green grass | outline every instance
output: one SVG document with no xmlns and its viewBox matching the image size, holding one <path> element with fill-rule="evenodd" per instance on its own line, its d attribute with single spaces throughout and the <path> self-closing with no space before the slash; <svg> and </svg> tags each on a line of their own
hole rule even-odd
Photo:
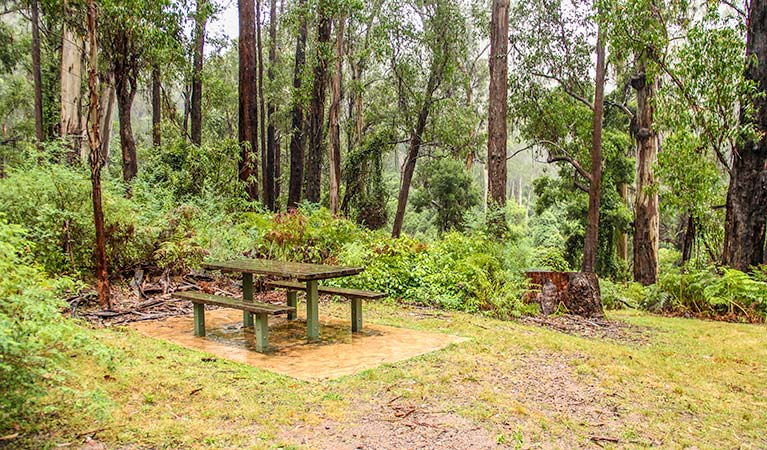
<svg viewBox="0 0 767 450">
<path fill-rule="evenodd" d="M 298 426 L 311 428 L 331 421 L 349 429 L 376 409 L 385 410 L 390 400 L 457 416 L 481 426 L 500 446 L 523 447 L 543 442 L 554 448 L 590 447 L 594 436 L 620 439 L 621 444 L 602 441 L 603 446 L 682 448 L 766 448 L 767 444 L 767 327 L 650 316 L 639 312 L 614 312 L 609 317 L 651 329 L 645 345 L 587 339 L 529 326 L 458 313 L 427 312 L 382 305 L 366 308 L 366 321 L 462 335 L 472 339 L 431 354 L 335 380 L 311 384 L 221 359 L 212 360 L 209 355 L 145 337 L 126 329 L 100 330 L 95 334 L 117 353 L 114 370 L 109 371 L 80 357 L 69 387 L 93 396 L 78 401 L 93 400 L 100 408 L 75 407 L 72 393 L 55 391 L 47 400 L 48 412 L 37 430 L 23 433 L 11 446 L 53 447 L 66 442 L 76 446 L 91 432 L 109 448 L 130 445 L 147 448 L 301 448 L 298 442 L 292 442 L 290 431 Z M 347 305 L 332 305 L 330 312 L 345 318 Z"/>
</svg>

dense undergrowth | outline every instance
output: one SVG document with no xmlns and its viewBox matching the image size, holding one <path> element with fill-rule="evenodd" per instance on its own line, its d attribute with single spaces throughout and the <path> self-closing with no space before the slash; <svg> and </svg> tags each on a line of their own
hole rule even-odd
<svg viewBox="0 0 767 450">
<path fill-rule="evenodd" d="M 225 162 L 233 156 L 225 145 L 217 152 L 208 152 L 204 164 L 218 170 L 194 170 L 199 158 L 174 147 L 160 154 L 132 185 L 132 198 L 125 198 L 125 186 L 109 177 L 104 187 L 108 258 L 112 278 L 130 277 L 137 268 L 180 274 L 197 267 L 202 260 L 244 257 L 264 257 L 284 260 L 366 266 L 361 276 L 335 280 L 336 284 L 384 291 L 394 300 L 447 309 L 486 313 L 498 317 L 518 316 L 526 309 L 520 300 L 526 287 L 522 273 L 528 269 L 573 270 L 564 255 L 567 251 L 557 217 L 549 212 L 529 218 L 524 208 L 510 204 L 507 213 L 510 231 L 504 241 L 491 240 L 484 232 L 484 220 L 469 215 L 465 229 L 427 237 L 391 239 L 386 231 L 371 231 L 351 221 L 333 217 L 326 209 L 307 204 L 293 212 L 273 214 L 248 201 L 234 188 L 236 175 Z M 65 275 L 86 282 L 93 272 L 93 233 L 88 169 L 36 161 L 9 169 L 7 178 L 0 179 L 0 211 L 9 223 L 23 226 L 25 240 L 35 243 L 29 250 L 29 258 L 51 275 Z M 662 252 L 659 283 L 649 287 L 602 278 L 604 306 L 611 308 L 630 306 L 660 312 L 762 322 L 767 314 L 767 271 L 758 268 L 751 274 L 713 267 L 677 267 L 678 254 L 665 248 Z M 179 177 L 174 173 L 199 173 L 195 178 Z"/>
<path fill-rule="evenodd" d="M 529 218 L 526 209 L 510 204 L 507 211 L 510 230 L 506 239 L 500 242 L 485 235 L 482 218 L 468 215 L 464 231 L 393 239 L 384 231 L 371 231 L 351 221 L 333 217 L 328 210 L 307 204 L 295 211 L 274 214 L 246 201 L 236 189 L 236 174 L 223 161 L 232 157 L 226 149 L 209 155 L 206 164 L 222 170 L 195 171 L 190 165 L 195 158 L 179 150 L 175 158 L 166 155 L 155 161 L 154 170 L 145 170 L 131 186 L 132 197 L 125 198 L 125 185 L 108 176 L 103 186 L 110 276 L 116 281 L 132 276 L 136 268 L 179 275 L 198 267 L 202 261 L 238 257 L 263 257 L 293 261 L 366 266 L 360 276 L 332 280 L 335 284 L 387 292 L 391 301 L 395 301 L 506 318 L 532 312 L 521 300 L 527 286 L 523 276 L 526 269 L 571 270 L 556 215 Z M 0 305 L 0 431 L 12 431 L 30 415 L 35 415 L 34 400 L 50 386 L 67 377 L 68 356 L 82 351 L 109 356 L 105 349 L 96 347 L 85 329 L 62 317 L 64 292 L 80 290 L 92 280 L 94 239 L 88 169 L 36 161 L 9 167 L 0 182 Z M 767 268 L 758 268 L 751 274 L 713 267 L 676 267 L 673 251 L 664 251 L 658 284 L 648 287 L 602 279 L 603 302 L 607 308 L 636 307 L 658 312 L 761 323 L 767 315 Z M 198 173 L 197 178 L 177 178 L 176 173 Z M 82 402 L 87 408 L 99 402 Z"/>
<path fill-rule="evenodd" d="M 4 433 L 18 430 L 26 421 L 34 421 L 40 407 L 36 402 L 46 394 L 50 386 L 57 386 L 68 377 L 71 366 L 71 357 L 88 353 L 103 364 L 108 364 L 110 359 L 109 351 L 90 338 L 89 331 L 61 315 L 60 311 L 66 304 L 59 298 L 63 293 L 77 289 L 79 282 L 67 277 L 48 277 L 32 258 L 38 245 L 24 238 L 29 234 L 23 227 L 8 223 L 6 217 L 0 213 L 0 311 L 0 430 Z M 80 409 L 99 408 L 99 402 L 94 400 L 98 393 L 67 390 L 59 393 Z M 47 406 L 46 414 L 61 413 L 55 407 Z"/>
</svg>

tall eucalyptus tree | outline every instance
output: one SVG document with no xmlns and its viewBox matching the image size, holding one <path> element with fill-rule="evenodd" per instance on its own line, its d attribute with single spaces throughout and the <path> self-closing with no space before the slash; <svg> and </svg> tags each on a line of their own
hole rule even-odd
<svg viewBox="0 0 767 450">
<path fill-rule="evenodd" d="M 254 201 L 259 199 L 258 182 L 258 151 L 259 147 L 258 130 L 257 62 L 256 46 L 255 11 L 255 0 L 239 0 L 239 42 L 239 139 L 240 147 L 239 178 L 244 184 L 249 200 Z"/>
<path fill-rule="evenodd" d="M 391 5 L 394 9 L 386 12 L 388 22 L 387 31 L 390 42 L 391 71 L 397 91 L 397 97 L 403 125 L 407 131 L 407 154 L 402 170 L 396 211 L 392 231 L 392 237 L 399 237 L 401 233 L 412 180 L 430 116 L 440 98 L 440 91 L 452 83 L 456 70 L 458 59 L 465 54 L 466 44 L 464 40 L 466 23 L 462 11 L 454 2 L 445 0 L 428 0 L 421 2 L 404 2 Z"/>
</svg>

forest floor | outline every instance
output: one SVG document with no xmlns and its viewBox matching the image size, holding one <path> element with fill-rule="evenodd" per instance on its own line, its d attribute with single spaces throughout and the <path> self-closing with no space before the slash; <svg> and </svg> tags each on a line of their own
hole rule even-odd
<svg viewBox="0 0 767 450">
<path fill-rule="evenodd" d="M 610 323 L 589 326 L 569 318 L 505 322 L 473 315 L 380 304 L 366 306 L 366 320 L 371 323 L 463 336 L 469 340 L 433 353 L 329 381 L 306 382 L 145 337 L 125 326 L 113 326 L 93 331 L 115 355 L 109 370 L 80 355 L 72 387 L 89 393 L 89 409 L 73 394 L 60 393 L 47 399 L 52 411 L 44 420 L 43 428 L 6 444 L 23 447 L 80 448 L 284 448 L 354 449 L 573 448 L 767 448 L 767 327 L 653 316 L 635 311 L 609 312 Z M 329 304 L 322 313 L 345 319 L 349 305 Z"/>
</svg>

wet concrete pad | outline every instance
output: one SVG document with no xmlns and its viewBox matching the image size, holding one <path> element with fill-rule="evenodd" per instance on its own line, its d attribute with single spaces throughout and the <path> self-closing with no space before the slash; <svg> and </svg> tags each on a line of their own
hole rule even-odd
<svg viewBox="0 0 767 450">
<path fill-rule="evenodd" d="M 305 381 L 316 381 L 349 375 L 387 363 L 397 362 L 444 348 L 451 344 L 466 341 L 462 337 L 366 323 L 362 332 L 351 334 L 350 322 L 328 317 L 320 317 L 320 342 L 308 343 L 305 338 L 306 324 L 302 317 L 294 321 L 288 321 L 283 317 L 271 316 L 269 322 L 269 337 L 270 351 L 266 354 L 256 353 L 253 331 L 242 327 L 242 311 L 230 309 L 218 309 L 205 312 L 206 337 L 194 337 L 192 316 L 179 316 L 157 321 L 136 322 L 129 326 L 146 336 L 165 340 L 185 347 L 210 353 L 219 357 L 271 371 Z"/>
</svg>

